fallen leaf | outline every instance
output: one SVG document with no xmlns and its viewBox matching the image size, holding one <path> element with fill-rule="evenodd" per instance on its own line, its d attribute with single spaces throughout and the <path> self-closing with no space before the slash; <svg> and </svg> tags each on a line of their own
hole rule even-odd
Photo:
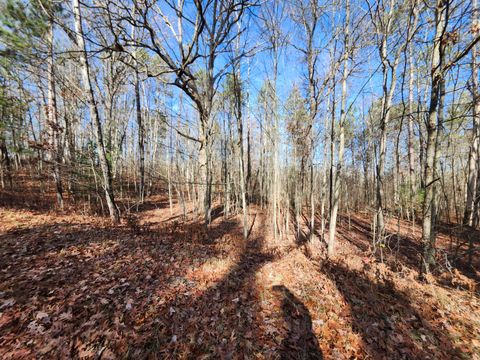
<svg viewBox="0 0 480 360">
<path fill-rule="evenodd" d="M 4 300 L 0 306 L 0 310 L 6 309 L 7 308 L 13 306 L 16 302 L 14 298 L 9 298 L 5 300 Z"/>
</svg>

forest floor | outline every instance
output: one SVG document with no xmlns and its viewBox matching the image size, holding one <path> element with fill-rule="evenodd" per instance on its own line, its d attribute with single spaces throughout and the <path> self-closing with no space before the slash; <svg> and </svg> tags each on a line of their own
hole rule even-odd
<svg viewBox="0 0 480 360">
<path fill-rule="evenodd" d="M 95 217 L 0 207 L 0 359 L 38 358 L 131 359 L 368 359 L 480 359 L 480 295 L 474 287 L 479 280 L 478 256 L 474 260 L 477 271 L 457 271 L 435 274 L 427 284 L 417 280 L 418 254 L 420 229 L 403 222 L 392 221 L 388 228 L 392 233 L 383 254 L 384 262 L 370 255 L 370 226 L 366 214 L 340 218 L 337 254 L 335 260 L 325 261 L 320 244 L 297 243 L 293 238 L 274 241 L 271 223 L 265 213 L 256 208 L 251 209 L 250 219 L 251 231 L 247 242 L 242 238 L 242 220 L 240 216 L 225 217 L 218 210 L 207 234 L 200 221 L 181 222 L 181 210 L 177 205 L 171 212 L 165 199 L 152 198 L 128 221 L 117 227 Z M 439 244 L 446 249 L 468 236 L 450 229 L 439 234 Z M 480 239 L 479 233 L 467 235 L 476 237 L 476 247 Z"/>
</svg>

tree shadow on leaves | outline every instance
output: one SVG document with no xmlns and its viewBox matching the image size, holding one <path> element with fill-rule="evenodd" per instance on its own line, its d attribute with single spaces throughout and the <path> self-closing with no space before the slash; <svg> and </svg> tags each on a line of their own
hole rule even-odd
<svg viewBox="0 0 480 360">
<path fill-rule="evenodd" d="M 55 194 L 43 191 L 36 187 L 31 188 L 27 187 L 20 190 L 0 190 L 0 206 L 9 209 L 24 210 L 41 213 L 48 213 L 54 209 L 56 203 Z"/>
<path fill-rule="evenodd" d="M 423 308 L 418 310 L 412 307 L 410 297 L 402 291 L 397 289 L 389 279 L 371 280 L 363 272 L 351 270 L 339 263 L 327 262 L 322 269 L 336 285 L 349 307 L 353 331 L 361 334 L 367 355 L 377 359 L 453 359 L 462 358 L 462 351 L 455 346 L 445 329 L 434 327 L 436 309 L 427 305 Z"/>
<path fill-rule="evenodd" d="M 420 269 L 421 260 L 422 246 L 420 242 L 411 235 L 405 235 L 405 231 L 386 231 L 385 236 L 385 247 L 382 249 L 385 263 L 395 271 L 400 270 L 404 267 L 414 270 Z M 353 216 L 349 218 L 341 215 L 338 229 L 338 233 L 347 241 L 354 245 L 363 252 L 367 252 L 371 250 L 371 241 L 372 237 L 371 226 L 367 221 L 361 218 Z M 467 256 L 460 257 L 456 256 L 455 251 L 448 249 L 443 249 L 437 244 L 437 267 L 433 273 L 439 282 L 446 287 L 454 287 L 451 283 L 445 282 L 440 275 L 446 271 L 449 266 L 454 265 L 465 276 L 478 283 L 480 280 L 479 276 L 467 264 Z M 444 235 L 448 233 L 451 236 L 458 239 L 465 239 L 463 244 L 467 244 L 470 236 L 478 242 L 478 239 L 473 232 L 467 230 L 459 231 L 457 228 L 457 233 L 452 233 L 452 229 L 446 230 L 445 226 L 439 224 L 438 231 Z M 478 264 L 478 256 L 474 258 L 474 264 Z M 376 257 L 380 260 L 379 251 L 377 251 Z"/>
<path fill-rule="evenodd" d="M 480 229 L 476 229 L 470 226 L 455 224 L 442 223 L 437 225 L 437 232 L 450 239 L 448 252 L 452 262 L 457 269 L 465 276 L 471 279 L 476 283 L 480 283 L 480 278 L 478 270 L 480 267 Z"/>
<path fill-rule="evenodd" d="M 0 331 L 14 341 L 10 343 L 3 342 L 0 357 L 14 348 L 38 354 L 39 350 L 46 349 L 44 358 L 66 358 L 79 356 L 86 347 L 93 351 L 99 351 L 103 348 L 119 357 L 128 351 L 128 343 L 139 343 L 136 328 L 150 311 L 153 297 L 170 296 L 183 287 L 187 281 L 185 277 L 192 267 L 200 266 L 212 259 L 221 259 L 225 252 L 220 245 L 224 235 L 230 231 L 232 224 L 220 222 L 211 227 L 213 244 L 205 245 L 200 238 L 195 241 L 182 241 L 196 229 L 197 224 L 183 224 L 172 233 L 157 228 L 136 234 L 126 226 L 105 226 L 101 224 L 66 223 L 61 222 L 13 229 L 0 235 L 0 296 L 13 300 L 12 304 L 2 309 L 4 321 L 0 323 Z M 48 314 L 48 322 L 40 324 L 35 317 L 39 310 Z M 50 340 L 60 342 L 66 346 L 54 348 L 48 345 Z M 161 320 L 163 324 L 170 322 L 170 315 Z M 33 326 L 42 326 L 43 331 L 27 328 Z M 157 324 L 147 329 L 152 335 Z M 24 345 L 30 340 L 35 341 L 30 345 Z M 162 298 L 158 301 L 170 301 Z M 185 234 L 185 238 L 177 234 Z M 4 305 L 0 297 L 0 305 Z"/>
</svg>

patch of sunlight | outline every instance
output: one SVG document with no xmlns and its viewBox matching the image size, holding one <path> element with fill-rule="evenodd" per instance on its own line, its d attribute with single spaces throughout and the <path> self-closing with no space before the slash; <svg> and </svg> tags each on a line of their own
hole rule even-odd
<svg viewBox="0 0 480 360">
<path fill-rule="evenodd" d="M 59 251 L 54 250 L 48 253 L 47 256 L 73 257 L 77 256 L 80 257 L 89 258 L 100 257 L 115 249 L 119 247 L 118 241 L 110 240 L 102 242 L 93 242 L 88 244 L 82 245 L 74 245 L 64 248 Z"/>
<path fill-rule="evenodd" d="M 220 280 L 227 275 L 235 265 L 235 259 L 231 257 L 226 258 L 212 258 L 207 260 L 203 264 L 196 268 L 190 271 L 186 276 L 191 280 L 197 281 L 201 284 L 207 285 L 212 282 L 216 282 Z"/>
</svg>

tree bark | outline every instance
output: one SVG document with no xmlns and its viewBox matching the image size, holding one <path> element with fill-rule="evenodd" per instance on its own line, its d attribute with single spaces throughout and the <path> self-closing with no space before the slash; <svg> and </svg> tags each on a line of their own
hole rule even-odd
<svg viewBox="0 0 480 360">
<path fill-rule="evenodd" d="M 426 124 L 427 132 L 427 139 L 425 159 L 424 180 L 422 187 L 423 197 L 424 195 L 422 210 L 422 242 L 423 248 L 421 270 L 422 275 L 429 273 L 431 266 L 435 266 L 435 234 L 434 229 L 436 214 L 435 204 L 436 174 L 436 156 L 439 119 L 438 114 L 438 108 L 441 94 L 440 94 L 443 75 L 443 71 L 444 45 L 442 44 L 443 38 L 447 25 L 448 1 L 444 0 L 437 0 L 435 11 L 435 36 L 433 46 L 431 69 L 431 79 L 430 100 L 428 112 L 428 119 Z"/>
<path fill-rule="evenodd" d="M 248 211 L 246 195 L 245 165 L 244 162 L 243 126 L 242 107 L 242 94 L 241 85 L 239 77 L 240 72 L 238 68 L 236 73 L 234 71 L 233 77 L 234 83 L 235 109 L 237 124 L 238 137 L 239 159 L 239 169 L 240 185 L 241 195 L 243 214 L 243 231 L 244 239 L 247 239 L 248 235 Z"/>
<path fill-rule="evenodd" d="M 86 95 L 90 111 L 90 117 L 93 124 L 95 137 L 97 144 L 97 152 L 103 176 L 103 185 L 110 216 L 114 223 L 120 223 L 120 214 L 115 202 L 110 165 L 107 156 L 104 144 L 102 128 L 98 107 L 96 102 L 90 74 L 90 71 L 85 42 L 82 21 L 81 8 L 78 0 L 73 0 L 73 10 L 75 23 L 76 39 L 79 52 L 79 56 L 83 81 L 83 85 Z"/>
<path fill-rule="evenodd" d="M 139 164 L 138 163 L 139 179 L 139 184 L 138 193 L 140 202 L 143 203 L 145 198 L 145 133 L 143 121 L 142 116 L 141 101 L 140 86 L 140 77 L 138 68 L 137 53 L 134 49 L 131 57 L 133 57 L 134 73 L 134 86 L 135 104 L 136 118 L 138 130 Z M 135 26 L 132 26 L 132 38 L 135 43 L 136 37 Z M 135 16 L 135 6 L 132 11 L 134 18 Z"/>
<path fill-rule="evenodd" d="M 472 123 L 472 136 L 470 144 L 468 163 L 468 170 L 466 202 L 463 223 L 470 226 L 478 225 L 478 216 L 476 216 L 476 207 L 478 207 L 478 200 L 475 199 L 480 196 L 478 182 L 480 153 L 479 155 L 480 129 L 480 97 L 478 75 L 478 58 L 477 45 L 474 45 L 471 52 L 472 59 L 471 63 L 472 73 L 472 78 L 471 91 L 473 104 Z M 475 29 L 479 26 L 478 11 L 478 0 L 473 0 L 472 23 L 472 28 Z"/>
<path fill-rule="evenodd" d="M 408 143 L 409 185 L 410 194 L 409 198 L 411 205 L 412 220 L 415 218 L 416 183 L 415 176 L 415 154 L 413 142 L 413 123 L 414 117 L 413 113 L 414 89 L 414 80 L 412 46 L 410 43 L 408 47 L 409 55 L 409 94 L 408 100 L 409 102 L 408 107 L 409 111 L 408 118 Z"/>
<path fill-rule="evenodd" d="M 335 251 L 335 240 L 337 216 L 340 198 L 340 188 L 343 172 L 344 151 L 345 143 L 344 125 L 346 118 L 347 79 L 349 71 L 349 58 L 350 54 L 349 41 L 350 1 L 346 0 L 345 10 L 346 18 L 345 16 L 344 42 L 345 40 L 343 58 L 343 74 L 341 84 L 342 88 L 341 95 L 341 103 L 339 127 L 339 142 L 338 159 L 334 179 L 332 179 L 333 187 L 331 191 L 333 191 L 330 213 L 329 230 L 329 237 L 327 253 L 329 258 L 333 256 Z"/>
<path fill-rule="evenodd" d="M 141 104 L 140 87 L 139 73 L 137 67 L 136 61 L 135 59 L 134 83 L 135 81 L 134 87 L 136 110 L 136 118 L 138 129 L 138 135 L 139 157 L 139 190 L 138 188 L 139 198 L 140 202 L 143 203 L 145 198 L 145 139 L 145 134 L 142 116 Z"/>
<path fill-rule="evenodd" d="M 48 96 L 47 117 L 50 130 L 51 144 L 51 152 L 52 170 L 56 191 L 57 205 L 60 210 L 64 209 L 63 189 L 61 171 L 61 167 L 62 155 L 60 143 L 60 133 L 61 129 L 58 121 L 58 117 L 56 95 L 54 72 L 54 22 L 52 17 L 50 21 L 48 33 L 48 48 L 47 68 L 48 90 Z"/>
</svg>

